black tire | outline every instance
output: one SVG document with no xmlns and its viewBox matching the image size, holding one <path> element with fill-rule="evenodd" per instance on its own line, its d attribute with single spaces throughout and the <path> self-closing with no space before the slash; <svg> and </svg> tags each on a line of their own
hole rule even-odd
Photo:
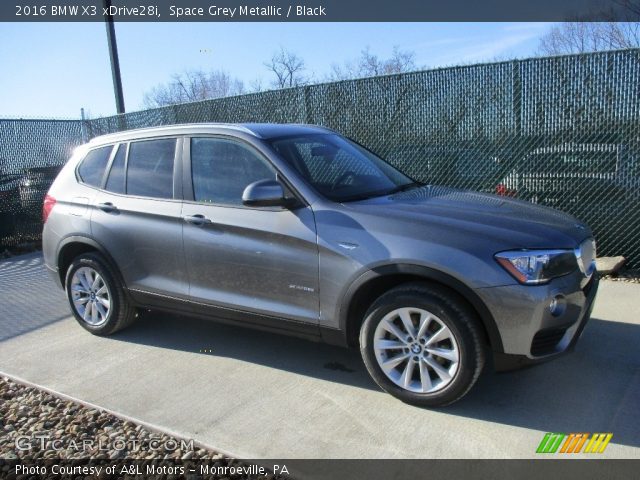
<svg viewBox="0 0 640 480">
<path fill-rule="evenodd" d="M 470 390 L 477 380 L 485 364 L 485 346 L 482 328 L 475 314 L 459 296 L 442 287 L 420 283 L 411 283 L 390 290 L 373 303 L 366 313 L 360 333 L 360 350 L 367 369 L 374 380 L 382 389 L 406 403 L 423 407 L 436 407 L 448 405 L 460 399 Z M 404 388 L 390 379 L 380 365 L 373 346 L 377 328 L 386 315 L 400 308 L 412 308 L 424 310 L 436 316 L 437 320 L 447 327 L 455 340 L 459 357 L 457 369 L 447 384 L 433 372 L 429 377 L 435 376 L 435 382 L 442 382 L 444 385 L 430 393 L 419 393 Z M 426 380 L 422 383 L 421 371 L 414 371 L 422 362 L 422 356 L 431 356 L 424 350 L 418 355 L 408 354 L 413 359 L 417 359 L 409 371 L 413 372 L 411 387 L 420 381 L 421 385 L 428 384 Z M 392 359 L 397 355 L 406 355 L 410 348 L 400 350 L 396 348 L 395 353 L 388 357 Z M 406 368 L 407 363 L 399 363 L 397 373 Z M 435 357 L 430 357 L 447 365 L 452 365 Z M 440 323 L 435 323 L 436 327 L 442 327 Z M 418 343 L 417 337 L 414 343 Z"/>
<path fill-rule="evenodd" d="M 121 281 L 108 262 L 99 253 L 86 253 L 75 258 L 68 268 L 65 279 L 65 290 L 70 307 L 75 318 L 82 327 L 93 334 L 103 336 L 112 334 L 132 324 L 137 317 L 136 308 L 132 306 L 125 292 Z M 74 274 L 82 267 L 88 267 L 99 274 L 108 289 L 110 305 L 105 321 L 98 325 L 93 325 L 84 320 L 75 307 L 71 289 Z"/>
</svg>

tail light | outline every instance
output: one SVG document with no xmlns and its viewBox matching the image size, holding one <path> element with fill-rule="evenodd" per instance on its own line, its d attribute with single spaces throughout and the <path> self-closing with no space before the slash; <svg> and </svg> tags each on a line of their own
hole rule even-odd
<svg viewBox="0 0 640 480">
<path fill-rule="evenodd" d="M 56 203 L 56 199 L 53 197 L 47 194 L 44 199 L 42 214 L 43 223 L 47 223 L 46 222 L 50 214 Z"/>
</svg>

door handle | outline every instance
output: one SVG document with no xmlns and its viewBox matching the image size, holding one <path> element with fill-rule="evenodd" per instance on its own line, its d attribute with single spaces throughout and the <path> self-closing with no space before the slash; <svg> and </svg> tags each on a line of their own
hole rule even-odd
<svg viewBox="0 0 640 480">
<path fill-rule="evenodd" d="M 104 203 L 100 203 L 96 206 L 100 209 L 105 212 L 110 213 L 108 212 L 113 212 L 117 210 L 117 207 L 110 202 L 106 202 Z"/>
<path fill-rule="evenodd" d="M 213 222 L 212 221 L 203 215 L 199 214 L 194 214 L 196 215 L 188 215 L 183 217 L 184 221 L 190 224 L 197 226 L 201 226 L 206 224 L 210 224 Z"/>
</svg>

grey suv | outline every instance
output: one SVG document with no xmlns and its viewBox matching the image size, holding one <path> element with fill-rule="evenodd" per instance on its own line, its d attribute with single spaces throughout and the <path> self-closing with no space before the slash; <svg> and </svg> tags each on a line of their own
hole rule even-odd
<svg viewBox="0 0 640 480">
<path fill-rule="evenodd" d="M 445 405 L 459 399 L 473 386 L 490 354 L 498 371 L 550 359 L 574 346 L 589 317 L 599 281 L 594 270 L 595 246 L 589 228 L 564 213 L 507 198 L 428 185 L 414 181 L 360 145 L 326 128 L 300 125 L 248 124 L 242 125 L 196 124 L 131 131 L 99 137 L 78 149 L 56 179 L 45 199 L 43 243 L 45 264 L 65 291 L 74 316 L 82 327 L 95 334 L 108 335 L 132 323 L 139 308 L 168 310 L 359 348 L 368 371 L 381 388 L 404 401 L 423 406 Z"/>
</svg>

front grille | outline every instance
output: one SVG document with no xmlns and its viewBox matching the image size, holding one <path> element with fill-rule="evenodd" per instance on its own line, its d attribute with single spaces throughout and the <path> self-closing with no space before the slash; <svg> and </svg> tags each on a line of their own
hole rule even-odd
<svg viewBox="0 0 640 480">
<path fill-rule="evenodd" d="M 565 328 L 550 328 L 552 329 L 547 329 L 537 332 L 533 339 L 531 347 L 531 355 L 538 356 L 553 353 L 557 345 L 563 337 L 567 329 Z"/>
</svg>

